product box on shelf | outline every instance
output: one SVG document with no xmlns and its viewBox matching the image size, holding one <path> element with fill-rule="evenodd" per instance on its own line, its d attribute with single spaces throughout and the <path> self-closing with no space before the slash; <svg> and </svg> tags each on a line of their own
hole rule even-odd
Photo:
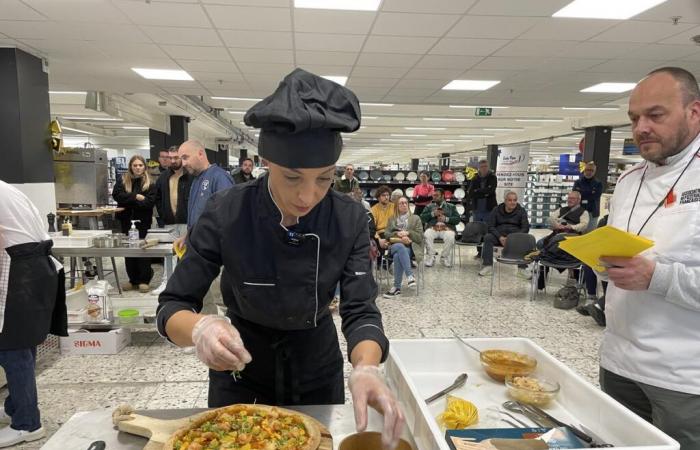
<svg viewBox="0 0 700 450">
<path fill-rule="evenodd" d="M 131 334 L 129 329 L 123 328 L 112 329 L 114 330 L 100 331 L 90 331 L 82 329 L 68 329 L 69 337 L 60 337 L 60 350 L 62 354 L 117 354 L 131 342 Z"/>
</svg>

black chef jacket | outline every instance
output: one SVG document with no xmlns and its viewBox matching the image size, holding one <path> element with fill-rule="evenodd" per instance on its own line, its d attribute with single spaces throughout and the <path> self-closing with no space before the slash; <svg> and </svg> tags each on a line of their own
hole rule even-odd
<svg viewBox="0 0 700 450">
<path fill-rule="evenodd" d="M 372 275 L 369 253 L 369 234 L 364 206 L 345 195 L 330 190 L 320 203 L 292 228 L 297 235 L 291 238 L 280 224 L 281 214 L 270 195 L 267 175 L 249 183 L 238 185 L 214 195 L 207 204 L 204 212 L 188 235 L 186 252 L 159 298 L 157 321 L 159 332 L 165 336 L 165 324 L 172 315 L 180 310 L 201 311 L 203 297 L 222 266 L 221 292 L 233 324 L 245 326 L 244 338 L 251 325 L 259 329 L 248 336 L 269 335 L 269 331 L 279 331 L 297 336 L 300 331 L 308 330 L 310 341 L 335 338 L 334 327 L 325 326 L 328 321 L 332 323 L 328 306 L 334 295 L 336 285 L 340 281 L 341 293 L 340 314 L 349 356 L 357 343 L 364 340 L 374 340 L 382 348 L 382 362 L 388 354 L 388 341 L 384 334 L 380 314 L 375 302 L 377 287 Z M 313 364 L 323 365 L 325 355 L 321 354 L 301 369 L 305 372 L 319 371 Z M 324 334 L 320 336 L 314 332 L 322 329 Z"/>
</svg>

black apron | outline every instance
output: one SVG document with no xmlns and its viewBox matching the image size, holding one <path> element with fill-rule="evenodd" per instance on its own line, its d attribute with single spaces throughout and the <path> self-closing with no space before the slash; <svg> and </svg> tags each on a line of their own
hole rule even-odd
<svg viewBox="0 0 700 450">
<path fill-rule="evenodd" d="M 343 359 L 339 347 L 335 325 L 330 315 L 319 318 L 317 328 L 294 331 L 267 328 L 229 314 L 233 325 L 237 328 L 246 347 L 253 359 L 235 379 L 228 370 L 223 372 L 210 370 L 209 396 L 208 401 L 209 407 L 218 407 L 238 403 L 255 403 L 283 405 L 344 404 L 344 396 Z"/>
<path fill-rule="evenodd" d="M 50 251 L 54 242 L 46 241 L 20 244 L 5 249 L 11 259 L 4 323 L 0 338 L 0 350 L 26 349 L 41 344 L 49 333 L 60 336 L 67 336 L 67 314 L 65 296 L 64 271 L 57 272 L 54 264 L 50 257 Z"/>
</svg>

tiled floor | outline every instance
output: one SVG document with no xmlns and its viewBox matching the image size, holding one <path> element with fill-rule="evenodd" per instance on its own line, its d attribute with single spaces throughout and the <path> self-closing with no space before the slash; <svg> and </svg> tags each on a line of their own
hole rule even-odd
<svg viewBox="0 0 700 450">
<path fill-rule="evenodd" d="M 385 329 L 389 338 L 450 337 L 455 332 L 464 337 L 528 337 L 590 381 L 597 384 L 597 351 L 602 331 L 591 318 L 582 316 L 573 310 L 565 311 L 554 309 L 551 305 L 556 286 L 561 284 L 562 278 L 554 275 L 548 297 L 540 296 L 534 303 L 529 300 L 529 282 L 515 278 L 513 266 L 505 267 L 493 297 L 488 295 L 491 280 L 477 276 L 478 264 L 472 257 L 474 249 L 462 249 L 462 267 L 445 268 L 436 266 L 425 270 L 425 282 L 418 297 L 408 294 L 392 299 L 378 298 L 377 302 L 383 313 Z M 138 332 L 132 334 L 132 344 L 117 355 L 93 356 L 62 356 L 54 353 L 38 362 L 37 379 L 42 420 L 50 436 L 77 411 L 113 407 L 122 403 L 129 403 L 137 408 L 176 408 L 205 407 L 207 403 L 207 371 L 192 354 L 166 344 L 155 332 Z M 17 447 L 27 449 L 40 448 L 44 440 Z M 160 280 L 160 274 L 156 274 L 154 285 Z M 340 320 L 336 315 L 336 325 L 340 326 Z M 345 345 L 341 335 L 341 347 Z"/>
</svg>

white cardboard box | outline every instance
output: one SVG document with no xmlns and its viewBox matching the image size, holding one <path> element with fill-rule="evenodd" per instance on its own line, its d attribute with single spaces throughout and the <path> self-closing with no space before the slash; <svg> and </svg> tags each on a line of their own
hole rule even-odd
<svg viewBox="0 0 700 450">
<path fill-rule="evenodd" d="M 73 329 L 68 329 L 69 337 L 60 337 L 60 348 L 61 354 L 114 354 L 118 353 L 131 342 L 131 334 L 129 329 L 121 328 L 108 331 L 92 331 Z"/>
</svg>

